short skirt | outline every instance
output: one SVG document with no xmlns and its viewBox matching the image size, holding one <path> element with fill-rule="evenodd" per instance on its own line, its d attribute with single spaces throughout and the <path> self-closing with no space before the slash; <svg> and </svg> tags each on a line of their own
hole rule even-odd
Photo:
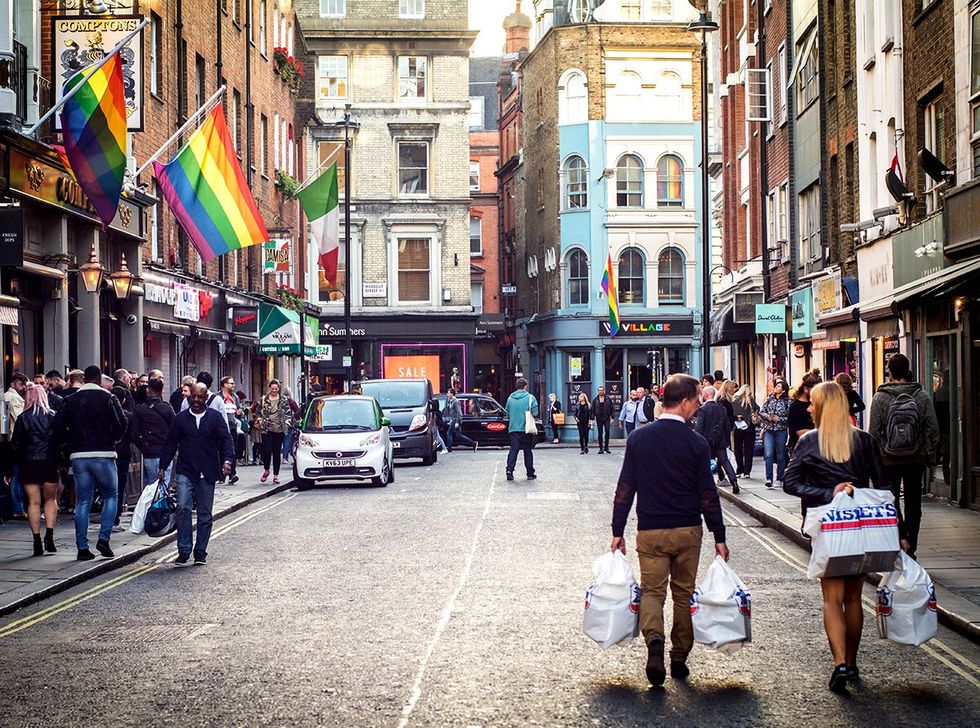
<svg viewBox="0 0 980 728">
<path fill-rule="evenodd" d="M 21 483 L 30 484 L 58 483 L 60 479 L 58 464 L 55 460 L 46 459 L 48 460 L 25 460 L 21 462 L 19 472 L 19 479 Z"/>
</svg>

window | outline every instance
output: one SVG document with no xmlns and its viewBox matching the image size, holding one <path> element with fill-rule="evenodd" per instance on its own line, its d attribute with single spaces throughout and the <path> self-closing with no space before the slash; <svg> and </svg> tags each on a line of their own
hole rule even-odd
<svg viewBox="0 0 980 728">
<path fill-rule="evenodd" d="M 160 249 L 159 247 L 160 233 L 157 223 L 162 217 L 156 206 L 147 211 L 148 218 L 147 223 L 150 229 L 150 234 L 151 254 L 150 259 L 155 262 L 160 259 Z"/>
<path fill-rule="evenodd" d="M 618 267 L 619 303 L 626 304 L 644 304 L 644 270 L 645 266 L 643 256 L 637 249 L 627 249 L 619 256 Z"/>
<path fill-rule="evenodd" d="M 682 207 L 684 203 L 683 194 L 683 165 L 679 157 L 672 155 L 666 155 L 658 161 L 657 176 L 657 185 L 658 205 L 669 207 Z"/>
<path fill-rule="evenodd" d="M 943 161 L 943 140 L 944 136 L 943 111 L 941 99 L 936 99 L 926 105 L 923 111 L 923 144 L 938 160 Z M 938 183 L 931 177 L 923 172 L 926 195 L 926 212 L 930 213 L 940 208 L 940 196 L 937 189 Z"/>
<path fill-rule="evenodd" d="M 590 5 L 589 0 L 571 0 L 571 1 L 568 7 L 570 16 L 573 23 L 584 23 L 589 19 L 590 9 Z"/>
<path fill-rule="evenodd" d="M 241 133 L 240 129 L 241 111 L 241 95 L 238 90 L 234 90 L 232 96 L 231 114 L 232 116 L 232 138 L 234 147 L 237 153 L 240 148 L 241 144 Z"/>
<path fill-rule="evenodd" d="M 399 14 L 401 18 L 412 18 L 419 19 L 424 18 L 424 0 L 399 0 Z"/>
<path fill-rule="evenodd" d="M 267 176 L 268 168 L 268 118 L 264 115 L 260 115 L 260 122 L 259 147 L 259 171 L 263 176 Z"/>
<path fill-rule="evenodd" d="M 820 215 L 820 190 L 819 185 L 813 185 L 799 195 L 800 234 L 800 254 L 799 259 L 801 264 L 812 264 L 821 260 L 823 252 L 821 242 Z"/>
<path fill-rule="evenodd" d="M 902 5 L 900 0 L 887 0 L 883 5 L 883 12 L 885 36 L 883 40 L 883 49 L 893 47 L 897 42 L 901 40 L 899 26 L 902 10 Z"/>
<path fill-rule="evenodd" d="M 568 305 L 587 305 L 589 300 L 589 273 L 588 258 L 583 250 L 573 250 L 568 256 Z"/>
<path fill-rule="evenodd" d="M 161 94 L 162 82 L 162 22 L 160 16 L 151 11 L 150 16 L 151 20 L 150 27 L 150 92 L 157 95 Z"/>
<path fill-rule="evenodd" d="M 573 155 L 565 162 L 565 209 L 588 208 L 588 172 L 586 164 L 583 158 L 577 155 Z"/>
<path fill-rule="evenodd" d="M 643 165 L 639 158 L 634 155 L 625 155 L 620 159 L 616 172 L 616 203 L 618 207 L 632 207 L 636 208 L 643 207 Z"/>
<path fill-rule="evenodd" d="M 281 162 L 281 147 L 280 142 L 281 134 L 280 119 L 277 111 L 275 112 L 273 118 L 273 169 L 281 169 L 283 166 Z"/>
<path fill-rule="evenodd" d="M 766 212 L 767 220 L 767 247 L 771 250 L 775 249 L 778 239 L 778 217 L 779 215 L 777 189 L 772 189 L 767 196 L 767 208 Z"/>
<path fill-rule="evenodd" d="M 770 80 L 770 68 L 746 68 L 745 76 L 746 122 L 767 122 L 771 120 L 771 111 L 769 90 Z"/>
<path fill-rule="evenodd" d="M 816 100 L 819 94 L 818 83 L 817 48 L 815 43 L 808 43 L 805 49 L 807 53 L 799 69 L 797 76 L 798 112 L 802 113 L 810 103 Z"/>
<path fill-rule="evenodd" d="M 876 53 L 876 47 L 875 10 L 876 0 L 863 0 L 864 31 L 863 38 L 862 56 L 858 60 L 866 65 L 870 63 L 875 59 Z"/>
<path fill-rule="evenodd" d="M 482 313 L 483 309 L 483 299 L 484 283 L 474 282 L 471 285 L 471 305 L 476 313 Z"/>
<path fill-rule="evenodd" d="M 468 127 L 471 129 L 484 129 L 485 117 L 484 113 L 485 107 L 485 100 L 483 96 L 470 97 L 470 107 L 468 117 Z"/>
<path fill-rule="evenodd" d="M 258 5 L 258 30 L 259 32 L 258 41 L 260 53 L 264 56 L 267 54 L 266 16 L 267 12 L 267 5 L 266 0 L 259 0 Z"/>
<path fill-rule="evenodd" d="M 868 188 L 869 208 L 873 210 L 879 208 L 878 199 L 878 190 L 879 166 L 877 136 L 873 131 L 869 136 L 868 158 L 870 162 L 868 173 Z"/>
<path fill-rule="evenodd" d="M 769 119 L 767 124 L 765 125 L 767 136 L 773 136 L 775 132 L 775 115 L 774 111 L 777 107 L 778 100 L 781 96 L 778 86 L 778 74 L 773 72 L 777 70 L 774 63 L 771 60 L 767 65 L 769 86 L 768 89 L 768 95 L 770 107 L 769 110 Z"/>
<path fill-rule="evenodd" d="M 642 91 L 642 80 L 639 74 L 633 71 L 624 71 L 617 77 L 615 92 L 620 109 L 620 116 L 635 118 L 641 114 L 640 104 Z"/>
<path fill-rule="evenodd" d="M 399 195 L 426 195 L 428 191 L 428 142 L 398 142 L 398 153 Z"/>
<path fill-rule="evenodd" d="M 672 15 L 672 0 L 650 0 L 651 15 L 653 19 L 669 19 Z"/>
<path fill-rule="evenodd" d="M 284 38 L 282 44 L 280 41 L 280 24 L 279 20 L 280 16 L 278 6 L 274 4 L 273 11 L 272 25 L 273 33 L 273 48 L 281 47 L 279 45 L 285 45 Z"/>
<path fill-rule="evenodd" d="M 621 10 L 622 20 L 627 21 L 640 21 L 642 18 L 642 0 L 622 0 L 621 5 Z"/>
<path fill-rule="evenodd" d="M 430 240 L 426 238 L 398 240 L 398 299 L 400 303 L 410 303 L 429 302 L 431 298 L 430 287 Z"/>
<path fill-rule="evenodd" d="M 664 72 L 658 77 L 655 89 L 655 103 L 657 110 L 657 117 L 662 118 L 677 118 L 682 106 L 683 84 L 680 76 L 672 72 Z"/>
<path fill-rule="evenodd" d="M 973 13 L 970 20 L 971 26 L 971 81 L 970 92 L 971 96 L 980 93 L 980 8 L 977 8 Z"/>
<path fill-rule="evenodd" d="M 658 297 L 660 305 L 684 305 L 684 263 L 683 256 L 677 248 L 667 248 L 660 254 L 658 264 Z"/>
<path fill-rule="evenodd" d="M 470 217 L 470 252 L 472 256 L 482 256 L 482 219 L 478 217 Z"/>
<path fill-rule="evenodd" d="M 320 0 L 320 17 L 344 17 L 346 13 L 346 0 Z"/>
<path fill-rule="evenodd" d="M 788 182 L 783 182 L 780 186 L 778 192 L 778 203 L 777 207 L 778 211 L 777 224 L 777 240 L 783 242 L 788 240 L 787 214 L 788 210 Z"/>
<path fill-rule="evenodd" d="M 348 58 L 344 56 L 319 56 L 318 61 L 318 100 L 337 99 L 346 99 L 348 95 Z"/>
<path fill-rule="evenodd" d="M 398 58 L 399 68 L 399 97 L 403 99 L 426 99 L 426 57 L 404 56 Z"/>
<path fill-rule="evenodd" d="M 206 72 L 205 62 L 202 56 L 195 54 L 195 79 L 194 92 L 195 110 L 200 109 L 203 105 L 206 98 L 205 94 Z"/>
<path fill-rule="evenodd" d="M 584 75 L 577 71 L 567 73 L 563 84 L 559 84 L 559 124 L 579 123 L 587 121 L 587 94 L 586 83 Z"/>
<path fill-rule="evenodd" d="M 775 76 L 775 87 L 778 94 L 779 106 L 779 122 L 781 125 L 786 123 L 788 117 L 787 104 L 786 84 L 785 80 L 787 71 L 786 68 L 787 58 L 785 45 L 781 44 L 778 49 L 777 56 L 777 66 Z"/>
<path fill-rule="evenodd" d="M 471 192 L 480 192 L 480 166 L 478 161 L 471 161 L 469 169 L 469 187 Z"/>
</svg>

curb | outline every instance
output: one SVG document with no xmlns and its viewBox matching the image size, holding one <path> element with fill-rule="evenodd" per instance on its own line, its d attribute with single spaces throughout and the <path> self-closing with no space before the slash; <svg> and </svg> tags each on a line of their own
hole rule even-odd
<svg viewBox="0 0 980 728">
<path fill-rule="evenodd" d="M 721 498 L 733 504 L 750 516 L 789 539 L 809 553 L 812 549 L 810 543 L 795 526 L 776 516 L 752 505 L 728 491 L 719 488 L 718 491 Z M 980 645 L 980 624 L 973 622 L 957 612 L 943 607 L 944 602 L 967 602 L 963 599 L 936 583 L 939 622 Z M 866 581 L 875 587 L 881 582 L 879 574 L 873 573 L 866 576 Z"/>
<path fill-rule="evenodd" d="M 10 603 L 0 606 L 0 617 L 8 615 L 25 607 L 43 600 L 72 588 L 88 580 L 105 574 L 135 562 L 152 553 L 176 541 L 176 531 L 155 540 L 152 544 L 140 547 L 132 551 L 107 560 L 100 561 L 95 565 L 81 572 Z M 254 495 L 213 514 L 213 518 L 215 522 L 241 509 L 293 487 L 292 481 Z"/>
</svg>

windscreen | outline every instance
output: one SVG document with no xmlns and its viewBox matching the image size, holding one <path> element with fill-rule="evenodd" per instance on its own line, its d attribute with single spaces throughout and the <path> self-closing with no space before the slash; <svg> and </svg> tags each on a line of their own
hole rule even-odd
<svg viewBox="0 0 980 728">
<path fill-rule="evenodd" d="M 335 399 L 321 399 L 315 400 L 311 403 L 304 431 L 311 432 L 344 431 L 366 431 L 379 429 L 380 424 L 374 403 L 369 400 L 339 398 Z"/>
<path fill-rule="evenodd" d="M 426 402 L 426 386 L 425 382 L 386 380 L 362 384 L 362 393 L 366 396 L 372 396 L 377 400 L 383 410 L 391 408 L 412 408 L 424 406 Z"/>
</svg>

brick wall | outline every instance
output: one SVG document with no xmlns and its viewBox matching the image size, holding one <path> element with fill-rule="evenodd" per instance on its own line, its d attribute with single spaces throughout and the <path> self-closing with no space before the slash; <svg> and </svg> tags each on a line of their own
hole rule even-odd
<svg viewBox="0 0 980 728">
<path fill-rule="evenodd" d="M 740 157 L 747 144 L 745 118 L 745 86 L 741 83 L 735 83 L 727 86 L 727 94 L 721 100 L 719 112 L 722 132 L 721 148 L 722 152 L 723 216 L 722 260 L 724 265 L 735 271 L 742 265 L 737 261 L 745 259 L 749 211 L 742 201 L 742 187 L 748 183 L 750 196 L 757 195 L 759 166 L 757 150 L 749 152 L 750 180 L 742 180 Z M 720 83 L 725 87 L 729 74 L 739 74 L 741 67 L 740 50 L 738 34 L 744 22 L 742 2 L 722 2 L 719 8 Z M 753 238 L 758 240 L 758 229 L 755 219 L 752 223 Z"/>
<path fill-rule="evenodd" d="M 484 285 L 483 306 L 485 313 L 499 313 L 501 309 L 499 243 L 499 222 L 497 180 L 495 173 L 499 163 L 499 135 L 496 130 L 469 132 L 470 160 L 479 163 L 480 192 L 475 193 L 471 191 L 471 201 L 470 214 L 481 219 L 482 247 L 482 255 L 472 257 L 471 261 L 485 271 L 481 279 Z"/>
</svg>

